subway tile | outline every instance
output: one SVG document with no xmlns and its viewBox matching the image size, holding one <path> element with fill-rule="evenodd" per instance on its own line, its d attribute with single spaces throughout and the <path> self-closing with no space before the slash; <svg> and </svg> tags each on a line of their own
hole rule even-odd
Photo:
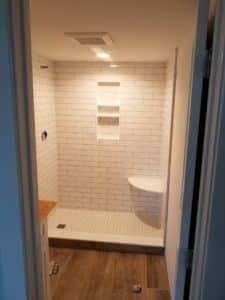
<svg viewBox="0 0 225 300">
<path fill-rule="evenodd" d="M 104 63 L 57 62 L 52 63 L 39 57 L 34 57 L 34 87 L 37 137 L 39 190 L 42 197 L 55 197 L 63 205 L 74 207 L 123 211 L 133 211 L 133 201 L 127 179 L 128 176 L 161 176 L 164 165 L 162 161 L 166 162 L 168 141 L 169 130 L 165 130 L 170 122 L 170 99 L 172 80 L 168 74 L 173 74 L 165 62 L 143 63 L 121 63 L 117 70 L 109 69 L 108 64 Z M 98 81 L 120 81 L 120 140 L 96 140 L 96 117 L 97 85 Z M 160 213 L 159 201 L 155 198 L 140 194 L 135 199 L 136 209 L 140 211 L 149 211 L 156 214 Z M 38 138 L 40 131 L 44 127 L 55 133 L 51 137 L 47 146 L 42 143 Z M 51 66 L 46 73 L 39 69 L 39 64 L 44 62 Z M 106 97 L 112 97 L 111 93 Z"/>
</svg>

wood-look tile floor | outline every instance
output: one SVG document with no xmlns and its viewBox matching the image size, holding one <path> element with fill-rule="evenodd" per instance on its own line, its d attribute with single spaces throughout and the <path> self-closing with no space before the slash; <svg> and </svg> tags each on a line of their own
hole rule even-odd
<svg viewBox="0 0 225 300">
<path fill-rule="evenodd" d="M 86 250 L 55 248 L 50 247 L 50 258 L 60 264 L 60 270 L 58 274 L 51 277 L 52 300 L 142 300 L 170 300 L 167 274 L 164 257 L 160 256 L 145 254 L 135 254 Z M 134 284 L 140 284 L 142 287 L 142 292 L 138 294 L 132 292 L 132 288 Z"/>
</svg>

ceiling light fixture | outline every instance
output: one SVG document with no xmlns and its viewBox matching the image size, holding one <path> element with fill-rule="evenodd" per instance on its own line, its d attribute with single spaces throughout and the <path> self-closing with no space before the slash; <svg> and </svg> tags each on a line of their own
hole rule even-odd
<svg viewBox="0 0 225 300">
<path fill-rule="evenodd" d="M 96 54 L 96 56 L 102 59 L 110 59 L 110 54 L 109 54 L 105 52 L 100 52 Z"/>
</svg>

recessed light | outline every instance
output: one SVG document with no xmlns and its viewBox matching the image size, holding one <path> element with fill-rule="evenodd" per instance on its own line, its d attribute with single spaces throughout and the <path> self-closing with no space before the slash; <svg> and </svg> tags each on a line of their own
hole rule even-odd
<svg viewBox="0 0 225 300">
<path fill-rule="evenodd" d="M 110 58 L 110 54 L 109 54 L 105 52 L 100 52 L 96 54 L 97 56 L 98 57 L 102 59 L 109 59 Z"/>
</svg>

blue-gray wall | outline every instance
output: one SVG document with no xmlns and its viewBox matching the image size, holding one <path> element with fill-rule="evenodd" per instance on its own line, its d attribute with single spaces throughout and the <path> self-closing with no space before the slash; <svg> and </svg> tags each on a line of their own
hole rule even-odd
<svg viewBox="0 0 225 300">
<path fill-rule="evenodd" d="M 10 1 L 6 0 L 0 0 L 0 206 L 0 293 L 0 300 L 26 300 L 26 292 L 25 271 L 23 255 L 24 255 L 20 207 L 21 199 L 19 198 L 18 169 L 16 153 L 16 146 L 14 124 L 15 119 L 13 107 L 16 100 L 13 91 L 13 70 L 11 52 L 9 41 L 9 10 L 8 6 Z"/>
</svg>

